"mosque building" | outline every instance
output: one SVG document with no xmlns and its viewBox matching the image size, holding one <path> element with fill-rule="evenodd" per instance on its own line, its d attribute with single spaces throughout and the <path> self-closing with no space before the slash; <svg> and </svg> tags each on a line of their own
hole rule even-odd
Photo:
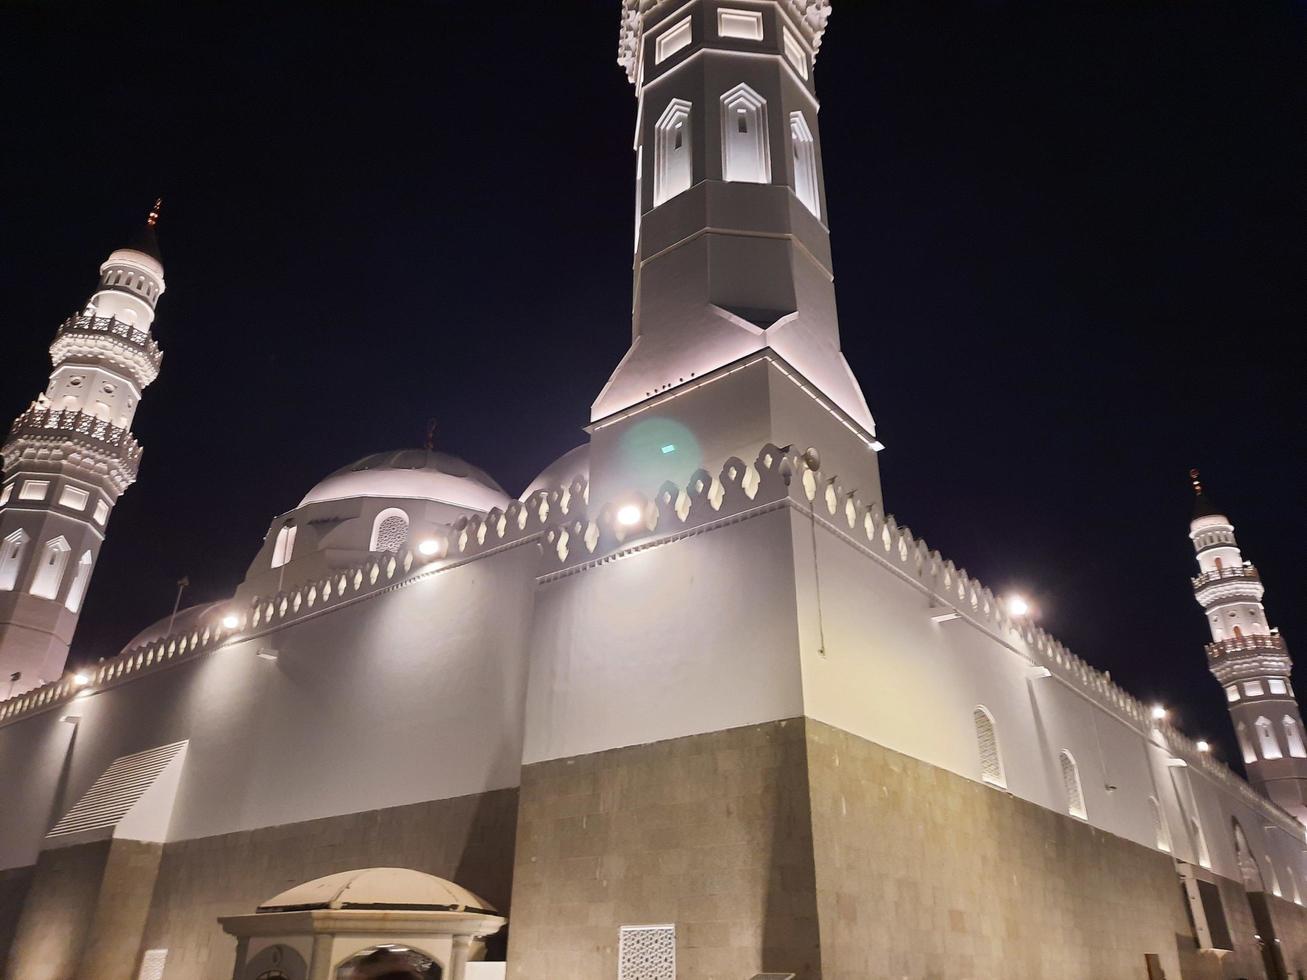
<svg viewBox="0 0 1307 980">
<path fill-rule="evenodd" d="M 514 496 L 473 463 L 430 449 L 387 449 L 330 470 L 291 511 L 278 515 L 229 599 L 178 611 L 96 666 L 67 670 L 68 647 L 118 498 L 138 476 L 132 419 L 163 358 L 150 329 L 165 286 L 153 212 L 141 239 L 108 255 L 91 298 L 56 331 L 48 387 L 9 429 L 0 495 L 0 855 L 0 962 L 13 980 L 347 980 L 390 965 L 444 980 L 857 980 L 912 977 L 1197 980 L 1307 977 L 1307 750 L 1285 642 L 1267 620 L 1261 579 L 1195 477 L 1196 597 L 1213 631 L 1207 662 L 1229 704 L 1247 781 L 911 532 L 881 500 L 875 418 L 840 348 L 814 68 L 831 0 L 622 0 L 618 59 L 635 89 L 637 196 L 632 344 L 593 403 L 587 438 Z"/>
</svg>

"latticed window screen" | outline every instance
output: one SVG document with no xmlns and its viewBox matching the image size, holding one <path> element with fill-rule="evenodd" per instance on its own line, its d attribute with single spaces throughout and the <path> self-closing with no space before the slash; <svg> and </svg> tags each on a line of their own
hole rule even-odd
<svg viewBox="0 0 1307 980">
<path fill-rule="evenodd" d="M 152 949 L 144 952 L 137 980 L 163 980 L 165 965 L 168 951 L 164 949 Z"/>
<path fill-rule="evenodd" d="M 1088 819 L 1077 764 L 1069 752 L 1064 750 L 1060 756 L 1061 769 L 1067 800 L 1068 812 L 1072 815 L 1082 819 Z"/>
<path fill-rule="evenodd" d="M 985 708 L 979 706 L 974 709 L 973 716 L 981 764 L 982 778 L 987 782 L 1000 786 L 1005 786 L 1005 779 L 993 719 Z"/>
<path fill-rule="evenodd" d="M 376 534 L 376 551 L 396 553 L 406 543 L 408 536 L 408 522 L 402 515 L 392 514 L 381 521 Z"/>
<path fill-rule="evenodd" d="M 675 980 L 676 974 L 675 959 L 675 927 L 671 925 L 652 926 L 625 926 L 620 929 L 618 980 Z"/>
</svg>

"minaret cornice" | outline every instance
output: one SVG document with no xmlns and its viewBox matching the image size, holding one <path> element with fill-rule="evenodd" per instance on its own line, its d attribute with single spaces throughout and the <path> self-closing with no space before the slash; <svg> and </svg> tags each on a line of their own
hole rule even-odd
<svg viewBox="0 0 1307 980">
<path fill-rule="evenodd" d="M 105 362 L 128 374 L 138 389 L 144 389 L 156 379 L 160 369 L 163 353 L 148 330 L 110 316 L 77 315 L 67 318 L 60 327 L 50 348 L 51 363 L 56 367 L 70 361 L 98 363 Z"/>
</svg>

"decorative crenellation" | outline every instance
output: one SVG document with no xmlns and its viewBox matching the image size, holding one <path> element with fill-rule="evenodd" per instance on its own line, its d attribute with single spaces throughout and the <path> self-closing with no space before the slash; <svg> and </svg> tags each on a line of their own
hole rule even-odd
<svg viewBox="0 0 1307 980">
<path fill-rule="evenodd" d="M 3 448 L 6 470 L 14 468 L 21 460 L 71 459 L 80 449 L 84 455 L 77 461 L 108 477 L 120 493 L 136 479 L 142 450 L 129 429 L 117 426 L 98 416 L 81 410 L 57 409 L 34 403 L 14 420 Z"/>
<path fill-rule="evenodd" d="M 580 477 L 567 487 L 538 491 L 525 501 L 514 501 L 506 508 L 458 520 L 429 537 L 436 547 L 424 555 L 421 548 L 405 548 L 394 554 L 375 554 L 362 563 L 334 572 L 325 578 L 286 587 L 274 595 L 256 597 L 238 607 L 233 603 L 210 614 L 211 622 L 166 635 L 127 650 L 97 665 L 0 703 L 0 726 L 69 701 L 82 693 L 221 648 L 226 645 L 277 630 L 297 620 L 418 581 L 426 574 L 442 571 L 499 550 L 528 543 L 540 537 L 553 519 L 574 517 L 584 510 L 588 486 Z M 236 618 L 232 625 L 226 625 L 228 616 Z"/>
<path fill-rule="evenodd" d="M 476 516 L 460 519 L 432 535 L 435 546 L 427 556 L 407 547 L 395 555 L 373 555 L 363 563 L 224 611 L 239 619 L 230 629 L 217 622 L 151 641 L 87 670 L 80 684 L 73 675 L 0 703 L 0 726 L 67 701 L 81 692 L 282 628 L 296 620 L 414 583 L 422 578 L 508 548 L 537 542 L 542 552 L 541 582 L 577 573 L 686 536 L 784 507 L 792 507 L 915 586 L 933 606 L 950 611 L 991 635 L 1035 668 L 1044 669 L 1146 737 L 1156 732 L 1174 756 L 1204 771 L 1289 833 L 1301 834 L 1301 825 L 1172 725 L 1152 718 L 1151 709 L 1030 620 L 1010 615 L 991 590 L 931 548 L 874 503 L 867 505 L 855 493 L 816 467 L 817 454 L 767 444 L 752 465 L 732 456 L 716 477 L 700 468 L 683 488 L 666 482 L 651 500 L 636 492 L 607 503 L 590 516 L 585 479 Z M 1244 638 L 1250 647 L 1270 638 Z"/>
<path fill-rule="evenodd" d="M 618 53 L 617 62 L 626 72 L 629 81 L 634 84 L 639 76 L 640 54 L 642 42 L 644 14 L 656 7 L 660 0 L 623 0 L 620 18 Z M 801 27 L 813 51 L 814 57 L 820 48 L 831 10 L 830 0 L 782 0 L 782 4 Z"/>
<path fill-rule="evenodd" d="M 138 386 L 143 389 L 157 379 L 164 354 L 148 330 L 110 316 L 77 315 L 68 318 L 62 323 L 50 348 L 51 361 L 56 367 L 71 358 L 102 358 L 129 372 Z"/>
</svg>

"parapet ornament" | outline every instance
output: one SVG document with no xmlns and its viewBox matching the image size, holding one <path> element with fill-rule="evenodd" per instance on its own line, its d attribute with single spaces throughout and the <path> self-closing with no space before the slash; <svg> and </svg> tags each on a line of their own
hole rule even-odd
<svg viewBox="0 0 1307 980">
<path fill-rule="evenodd" d="M 629 81 L 635 84 L 639 71 L 639 59 L 643 28 L 643 15 L 658 5 L 659 0 L 622 0 L 617 63 L 625 69 Z M 811 46 L 815 57 L 820 48 L 831 11 L 831 0 L 781 0 L 783 6 L 803 29 L 806 39 Z"/>
</svg>

